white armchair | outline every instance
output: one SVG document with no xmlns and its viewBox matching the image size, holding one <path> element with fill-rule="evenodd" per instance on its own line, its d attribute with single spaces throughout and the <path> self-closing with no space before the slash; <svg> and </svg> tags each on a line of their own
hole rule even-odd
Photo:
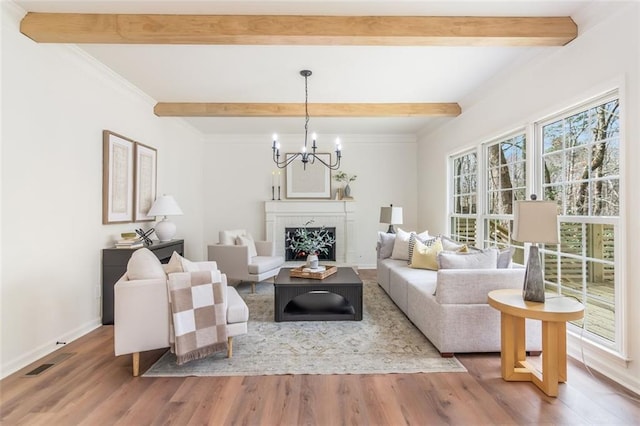
<svg viewBox="0 0 640 426">
<path fill-rule="evenodd" d="M 275 255 L 275 243 L 268 241 L 255 241 L 244 229 L 237 230 L 219 231 L 219 245 L 208 245 L 208 260 L 216 262 L 221 272 L 227 275 L 229 280 L 251 283 L 252 292 L 255 292 L 255 284 L 276 276 L 284 263 L 284 257 Z"/>
<path fill-rule="evenodd" d="M 141 274 L 131 272 L 132 280 L 129 271 L 119 279 L 114 288 L 114 347 L 115 355 L 133 354 L 133 376 L 139 376 L 139 352 L 169 347 L 169 323 L 170 309 L 168 300 L 167 279 L 162 266 L 153 253 L 145 249 L 148 253 L 142 253 L 139 257 L 145 257 L 147 264 L 144 269 L 144 273 L 155 277 L 147 279 L 138 279 Z M 233 287 L 227 286 L 227 310 L 228 358 L 232 357 L 232 345 L 233 337 L 247 333 L 247 325 L 249 313 L 246 304 Z M 217 266 L 215 262 L 188 262 L 190 270 L 216 270 Z M 227 284 L 226 276 L 222 274 L 223 285 Z M 157 265 L 153 264 L 153 260 L 149 258 L 149 254 L 157 261 Z M 133 258 L 140 250 L 135 252 Z"/>
</svg>

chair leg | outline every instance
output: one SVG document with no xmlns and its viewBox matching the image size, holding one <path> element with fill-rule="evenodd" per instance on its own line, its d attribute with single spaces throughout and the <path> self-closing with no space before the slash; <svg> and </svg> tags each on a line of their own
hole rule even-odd
<svg viewBox="0 0 640 426">
<path fill-rule="evenodd" d="M 251 293 L 255 293 L 256 285 L 256 283 L 255 282 L 251 282 Z"/>
<path fill-rule="evenodd" d="M 233 343 L 233 337 L 229 336 L 228 339 L 228 343 L 227 358 L 232 358 L 233 352 L 233 346 L 232 341 Z"/>
<path fill-rule="evenodd" d="M 136 352 L 132 354 L 133 376 L 136 377 L 139 375 L 140 352 Z"/>
</svg>

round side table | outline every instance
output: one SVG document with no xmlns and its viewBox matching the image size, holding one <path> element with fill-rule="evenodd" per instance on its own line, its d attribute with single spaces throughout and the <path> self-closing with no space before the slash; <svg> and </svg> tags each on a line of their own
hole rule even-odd
<svg viewBox="0 0 640 426">
<path fill-rule="evenodd" d="M 584 314 L 584 305 L 573 298 L 562 296 L 548 296 L 544 303 L 525 301 L 522 296 L 522 291 L 515 289 L 492 290 L 488 295 L 488 304 L 501 312 L 501 366 L 502 378 L 507 381 L 530 381 L 537 385 L 545 394 L 554 397 L 558 395 L 558 383 L 564 383 L 567 379 L 566 352 L 566 322 L 582 318 Z M 525 318 L 542 321 L 542 372 L 526 361 L 525 340 Z"/>
</svg>

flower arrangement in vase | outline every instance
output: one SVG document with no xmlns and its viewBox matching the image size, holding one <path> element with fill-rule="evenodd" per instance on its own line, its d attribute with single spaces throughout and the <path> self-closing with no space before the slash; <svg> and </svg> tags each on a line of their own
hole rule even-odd
<svg viewBox="0 0 640 426">
<path fill-rule="evenodd" d="M 318 268 L 318 254 L 328 254 L 330 248 L 335 242 L 335 238 L 324 227 L 314 230 L 309 230 L 307 227 L 315 221 L 310 220 L 302 227 L 296 229 L 293 234 L 287 233 L 286 240 L 288 244 L 287 248 L 293 251 L 298 256 L 307 256 L 307 267 L 314 269 Z"/>
<path fill-rule="evenodd" d="M 350 188 L 349 183 L 356 180 L 357 176 L 358 175 L 349 175 L 343 171 L 340 171 L 334 175 L 334 179 L 338 182 L 344 182 L 346 183 L 343 189 L 343 193 L 345 197 L 350 197 Z"/>
</svg>

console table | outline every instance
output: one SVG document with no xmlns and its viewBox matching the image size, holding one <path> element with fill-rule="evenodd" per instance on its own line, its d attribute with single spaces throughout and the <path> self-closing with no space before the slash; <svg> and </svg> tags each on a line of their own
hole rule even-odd
<svg viewBox="0 0 640 426">
<path fill-rule="evenodd" d="M 501 312 L 501 366 L 502 378 L 506 381 L 531 381 L 549 396 L 558 396 L 558 382 L 564 383 L 567 378 L 566 345 L 566 322 L 582 318 L 584 314 L 584 306 L 573 298 L 562 296 L 547 296 L 545 303 L 524 301 L 521 290 L 513 289 L 502 289 L 489 292 L 488 297 L 488 304 Z M 542 371 L 538 371 L 535 367 L 526 361 L 525 342 L 525 318 L 534 319 L 542 321 Z"/>
<path fill-rule="evenodd" d="M 102 250 L 102 324 L 106 325 L 114 323 L 114 284 L 126 273 L 127 264 L 131 255 L 138 249 L 120 248 L 108 248 Z M 184 240 L 180 239 L 162 243 L 157 241 L 147 247 L 155 254 L 162 263 L 167 263 L 174 251 L 184 257 Z"/>
</svg>

